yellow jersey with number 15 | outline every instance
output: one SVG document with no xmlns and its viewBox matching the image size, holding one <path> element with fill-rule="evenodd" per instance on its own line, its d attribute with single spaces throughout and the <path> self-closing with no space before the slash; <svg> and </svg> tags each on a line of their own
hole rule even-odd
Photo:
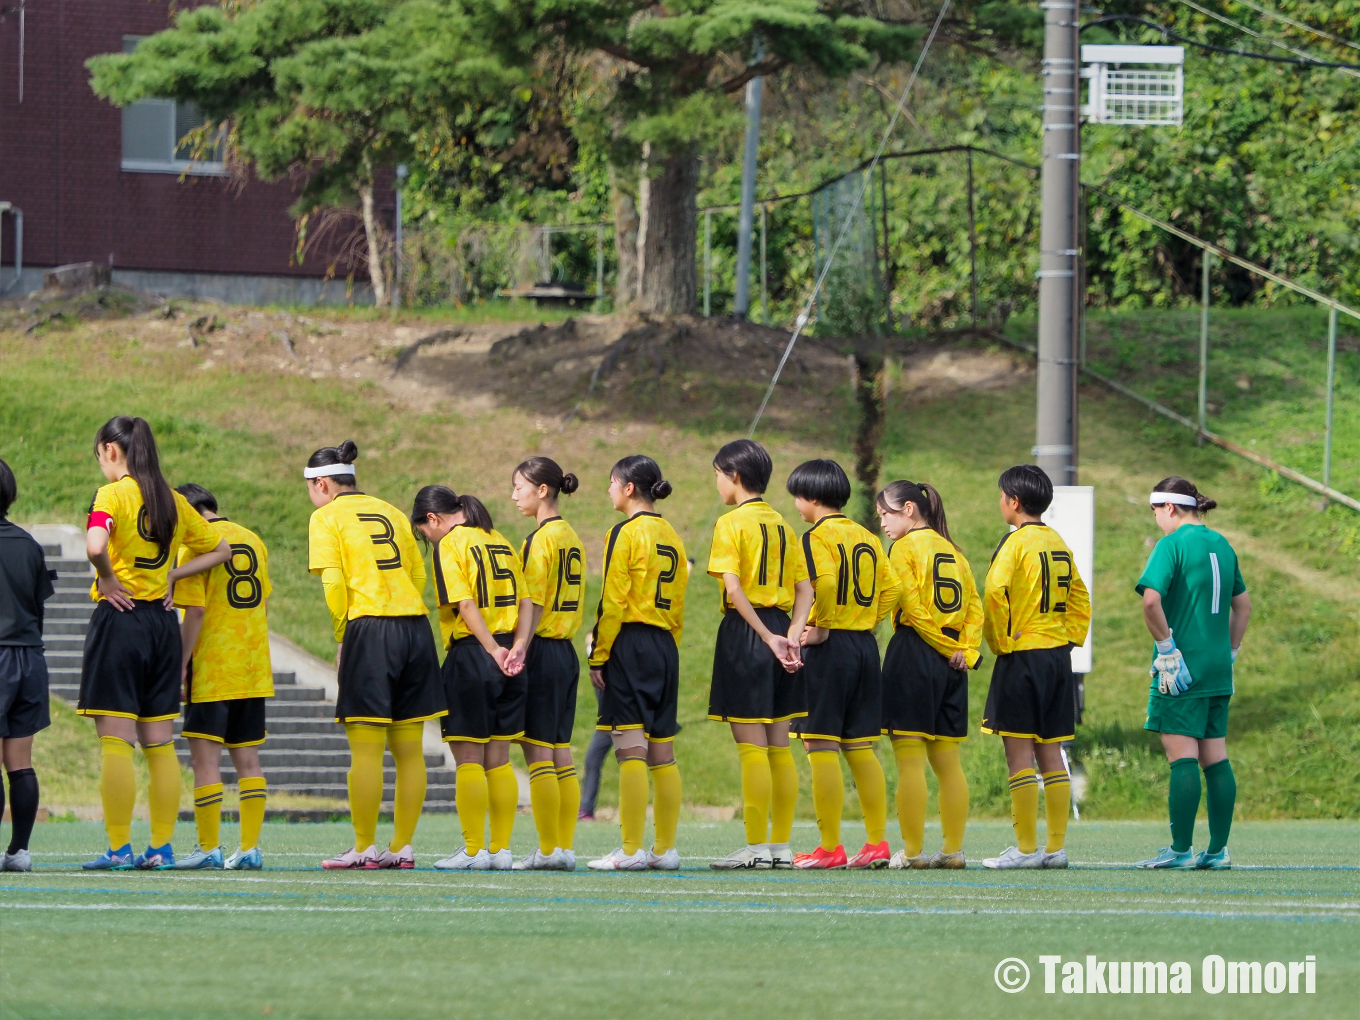
<svg viewBox="0 0 1360 1020">
<path fill-rule="evenodd" d="M 177 522 L 170 545 L 159 547 L 149 536 L 149 520 L 139 483 L 129 475 L 99 488 L 91 506 L 87 528 L 103 527 L 110 533 L 108 551 L 115 575 L 134 600 L 149 601 L 164 599 L 168 589 L 168 574 L 182 547 L 197 555 L 210 552 L 219 544 L 219 538 L 209 527 L 207 521 L 177 492 L 172 492 L 177 513 Z M 96 602 L 104 600 L 95 583 L 91 585 L 91 599 Z"/>
<path fill-rule="evenodd" d="M 543 611 L 534 634 L 538 637 L 571 640 L 579 630 L 584 616 L 584 581 L 586 566 L 584 546 L 572 527 L 560 516 L 545 521 L 525 539 L 520 553 L 525 583 L 525 594 Z"/>
<path fill-rule="evenodd" d="M 516 553 L 507 539 L 497 530 L 485 531 L 469 524 L 453 527 L 439 542 L 434 555 L 434 576 L 442 640 L 446 646 L 471 634 L 459 610 L 460 601 L 473 601 L 491 634 L 513 633 L 518 623 L 518 602 L 526 596 L 524 579 Z"/>
<path fill-rule="evenodd" d="M 175 589 L 175 603 L 178 608 L 201 607 L 205 613 L 193 653 L 190 701 L 194 703 L 273 696 L 273 688 L 266 603 L 272 591 L 268 570 L 268 553 L 263 541 L 250 530 L 220 517 L 207 523 L 220 539 L 229 542 L 232 555 L 226 563 L 177 582 Z M 182 547 L 178 562 L 183 563 L 193 555 Z"/>
<path fill-rule="evenodd" d="M 1073 555 L 1056 531 L 1043 523 L 1027 522 L 1003 538 L 993 557 L 985 580 L 983 637 L 996 655 L 1025 650 L 1059 647 L 1069 644 L 1084 644 L 1091 615 L 1089 594 L 1076 568 Z"/>
<path fill-rule="evenodd" d="M 425 566 L 407 517 L 393 506 L 377 498 L 358 492 L 341 493 L 330 503 L 312 512 L 309 527 L 309 571 L 319 575 L 328 568 L 340 568 L 347 587 L 348 619 L 367 617 L 426 616 L 427 610 L 421 595 L 426 581 Z"/>
</svg>

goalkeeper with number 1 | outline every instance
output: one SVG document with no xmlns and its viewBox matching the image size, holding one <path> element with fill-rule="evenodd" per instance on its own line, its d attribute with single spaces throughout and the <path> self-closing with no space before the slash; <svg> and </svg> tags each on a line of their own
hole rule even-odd
<svg viewBox="0 0 1360 1020">
<path fill-rule="evenodd" d="M 1202 515 L 1217 506 L 1186 479 L 1172 476 L 1159 482 L 1149 499 L 1158 527 L 1166 534 L 1155 547 L 1135 588 L 1143 598 L 1144 619 L 1155 643 L 1146 729 L 1160 733 L 1171 770 L 1168 799 L 1172 844 L 1138 866 L 1156 869 L 1228 869 L 1231 865 L 1227 845 L 1237 788 L 1225 747 L 1229 704 L 1234 689 L 1233 667 L 1248 624 L 1250 602 L 1235 554 L 1225 537 L 1203 525 Z M 1193 831 L 1201 794 L 1200 768 L 1208 791 L 1209 848 L 1197 855 L 1192 851 Z"/>
</svg>

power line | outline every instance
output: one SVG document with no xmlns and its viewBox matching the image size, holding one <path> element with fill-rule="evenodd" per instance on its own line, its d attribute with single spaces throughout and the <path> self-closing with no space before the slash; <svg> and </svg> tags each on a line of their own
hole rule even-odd
<svg viewBox="0 0 1360 1020">
<path fill-rule="evenodd" d="M 1184 36 L 1160 24 L 1133 15 L 1112 14 L 1096 19 L 1081 26 L 1082 31 L 1101 25 L 1117 22 L 1135 23 L 1156 30 L 1166 38 L 1206 51 L 1282 64 L 1323 69 L 1337 69 L 1360 70 L 1360 64 L 1352 63 L 1322 61 L 1311 58 L 1282 57 L 1213 45 Z"/>
<path fill-rule="evenodd" d="M 1192 0 L 1180 0 L 1181 3 L 1226 25 L 1262 41 L 1277 48 L 1309 60 L 1317 60 L 1312 54 L 1288 45 L 1278 40 L 1266 35 L 1221 14 L 1200 5 Z M 1346 71 L 1353 76 L 1357 76 L 1355 71 Z"/>
<path fill-rule="evenodd" d="M 1252 9 L 1269 18 L 1280 21 L 1295 28 L 1350 48 L 1360 50 L 1360 44 L 1337 36 L 1317 28 L 1295 20 L 1256 3 L 1251 0 L 1232 0 L 1232 2 L 1239 3 Z"/>
</svg>

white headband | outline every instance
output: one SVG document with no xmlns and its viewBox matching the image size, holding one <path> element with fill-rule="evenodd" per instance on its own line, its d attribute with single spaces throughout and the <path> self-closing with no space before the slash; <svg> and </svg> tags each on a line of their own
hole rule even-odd
<svg viewBox="0 0 1360 1020">
<path fill-rule="evenodd" d="M 304 479 L 312 479 L 328 476 L 353 476 L 355 472 L 354 464 L 335 464 L 304 468 Z"/>
<path fill-rule="evenodd" d="M 1150 504 L 1155 506 L 1170 503 L 1194 508 L 1198 508 L 1198 500 L 1194 497 L 1178 493 L 1154 491 L 1150 496 Z"/>
</svg>

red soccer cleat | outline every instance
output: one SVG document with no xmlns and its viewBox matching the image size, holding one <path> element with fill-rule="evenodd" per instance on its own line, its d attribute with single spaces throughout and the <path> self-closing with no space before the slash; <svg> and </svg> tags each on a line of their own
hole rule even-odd
<svg viewBox="0 0 1360 1020">
<path fill-rule="evenodd" d="M 854 869 L 878 869 L 887 867 L 891 859 L 891 854 L 888 842 L 885 840 L 877 844 L 866 843 L 862 849 L 852 858 L 847 862 L 846 867 Z"/>
<path fill-rule="evenodd" d="M 827 851 L 819 846 L 810 854 L 802 854 L 796 855 L 793 864 L 794 869 L 842 869 L 848 866 L 844 846 L 838 845 L 834 851 Z"/>
</svg>

